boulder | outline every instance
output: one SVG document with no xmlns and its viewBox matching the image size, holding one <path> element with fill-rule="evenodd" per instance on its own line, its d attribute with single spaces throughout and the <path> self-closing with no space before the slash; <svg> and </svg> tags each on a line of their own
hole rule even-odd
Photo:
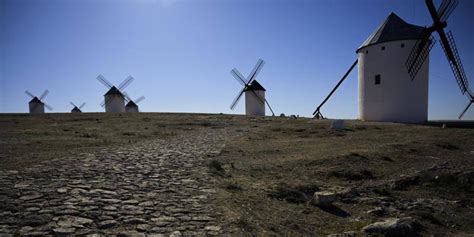
<svg viewBox="0 0 474 237">
<path fill-rule="evenodd" d="M 334 201 L 336 201 L 337 196 L 336 193 L 325 191 L 321 191 L 319 192 L 315 192 L 311 201 L 311 202 L 313 205 L 322 206 L 331 206 Z"/>
<path fill-rule="evenodd" d="M 419 236 L 419 232 L 421 231 L 422 227 L 417 221 L 410 217 L 403 218 L 390 218 L 383 221 L 374 223 L 364 227 L 361 231 L 368 235 L 376 234 L 381 234 L 387 237 L 402 237 Z"/>
</svg>

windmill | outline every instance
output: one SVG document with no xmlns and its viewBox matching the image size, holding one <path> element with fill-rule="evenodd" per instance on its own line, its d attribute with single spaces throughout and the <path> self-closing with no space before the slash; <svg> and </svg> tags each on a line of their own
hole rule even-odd
<svg viewBox="0 0 474 237">
<path fill-rule="evenodd" d="M 260 58 L 257 63 L 247 78 L 245 79 L 241 73 L 235 68 L 230 71 L 233 76 L 243 87 L 234 100 L 230 107 L 232 111 L 236 106 L 241 97 L 245 93 L 245 101 L 246 115 L 255 116 L 265 116 L 265 104 L 267 105 L 271 112 L 274 117 L 274 113 L 269 103 L 265 98 L 265 90 L 261 84 L 256 81 L 256 77 L 261 70 L 265 62 Z"/>
<path fill-rule="evenodd" d="M 40 114 L 44 113 L 44 107 L 45 107 L 52 112 L 53 108 L 47 104 L 43 102 L 44 99 L 49 92 L 50 91 L 46 90 L 40 95 L 42 96 L 38 97 L 27 91 L 24 92 L 32 98 L 29 102 L 29 112 L 32 114 Z"/>
<path fill-rule="evenodd" d="M 324 118 L 321 112 L 321 108 L 334 93 L 355 67 L 358 63 L 358 118 L 362 120 L 418 123 L 427 121 L 428 115 L 429 53 L 435 42 L 434 37 L 430 35 L 436 31 L 439 35 L 448 60 L 462 93 L 468 95 L 469 103 L 459 117 L 460 119 L 474 101 L 473 94 L 469 87 L 451 32 L 446 35 L 443 30 L 447 25 L 446 20 L 457 5 L 457 0 L 444 0 L 436 11 L 432 0 L 425 0 L 434 24 L 429 27 L 422 27 L 407 23 L 394 13 L 390 14 L 385 20 L 356 51 L 358 57 L 329 94 L 316 109 L 313 114 L 315 118 Z"/>
<path fill-rule="evenodd" d="M 125 102 L 128 102 L 130 100 L 123 91 L 134 79 L 132 76 L 128 76 L 118 87 L 115 86 L 107 80 L 101 75 L 97 76 L 97 80 L 107 87 L 109 90 L 104 96 L 104 100 L 101 104 L 102 107 L 105 107 L 105 112 L 125 112 Z"/>
<path fill-rule="evenodd" d="M 130 99 L 128 103 L 126 104 L 125 108 L 125 112 L 139 112 L 139 110 L 138 103 L 139 103 L 145 99 L 145 98 L 146 97 L 142 96 L 134 100 L 132 100 Z M 128 95 L 127 96 L 126 94 L 127 98 L 131 98 Z"/>
<path fill-rule="evenodd" d="M 462 65 L 458 51 L 451 31 L 445 33 L 444 28 L 448 27 L 446 21 L 450 15 L 458 5 L 458 0 L 443 0 L 437 10 L 432 0 L 425 0 L 426 5 L 433 21 L 433 23 L 430 27 L 426 27 L 422 33 L 422 38 L 417 41 L 410 54 L 406 62 L 406 67 L 412 80 L 414 80 L 420 69 L 420 68 L 428 57 L 428 55 L 435 43 L 434 37 L 431 35 L 435 32 L 437 32 L 443 49 L 454 76 L 462 94 L 467 95 L 469 102 L 458 118 L 461 119 L 465 113 L 474 102 L 474 95 L 470 89 L 468 80 Z"/>
<path fill-rule="evenodd" d="M 87 103 L 83 103 L 79 106 L 77 106 L 72 102 L 69 103 L 73 106 L 73 110 L 72 108 L 71 113 L 82 113 L 82 110 L 81 110 L 85 105 Z"/>
</svg>

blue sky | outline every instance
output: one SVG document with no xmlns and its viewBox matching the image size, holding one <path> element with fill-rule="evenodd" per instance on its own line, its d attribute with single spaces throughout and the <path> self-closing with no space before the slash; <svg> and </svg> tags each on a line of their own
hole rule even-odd
<svg viewBox="0 0 474 237">
<path fill-rule="evenodd" d="M 233 112 L 228 107 L 241 87 L 228 72 L 235 67 L 247 76 L 259 57 L 267 61 L 257 79 L 267 90 L 267 98 L 276 113 L 297 114 L 308 117 L 327 94 L 356 58 L 355 51 L 377 26 L 393 11 L 409 23 L 423 25 L 432 23 L 428 12 L 422 0 L 370 0 L 360 1 L 338 0 L 153 0 L 0 0 L 0 112 L 26 112 L 29 99 L 24 90 L 40 95 L 45 88 L 51 90 L 45 101 L 54 108 L 54 112 L 68 112 L 71 108 L 69 101 L 79 104 L 86 102 L 85 111 L 97 112 L 104 110 L 99 105 L 107 89 L 95 79 L 100 73 L 114 84 L 118 84 L 130 74 L 136 79 L 126 90 L 133 99 L 143 95 L 147 98 L 140 103 L 141 110 L 147 112 L 171 112 L 244 113 L 244 99 Z M 455 119 L 468 101 L 459 91 L 441 47 L 438 43 L 433 49 L 430 60 L 430 82 L 429 119 Z M 474 1 L 460 0 L 459 5 L 448 20 L 448 27 L 453 33 L 468 77 L 474 77 L 473 24 Z M 353 72 L 322 110 L 327 117 L 357 118 L 357 71 Z M 465 119 L 474 119 L 474 107 L 466 114 Z"/>
</svg>

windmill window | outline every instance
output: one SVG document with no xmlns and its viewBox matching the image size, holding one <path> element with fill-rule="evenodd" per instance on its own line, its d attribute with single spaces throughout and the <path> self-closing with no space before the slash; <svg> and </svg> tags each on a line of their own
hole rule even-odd
<svg viewBox="0 0 474 237">
<path fill-rule="evenodd" d="M 382 45 L 381 50 L 385 50 L 385 46 L 383 46 Z"/>
<path fill-rule="evenodd" d="M 368 54 L 368 50 L 366 50 L 365 53 Z"/>
<path fill-rule="evenodd" d="M 379 74 L 375 76 L 375 85 L 379 85 L 381 82 L 381 78 L 380 74 Z"/>
<path fill-rule="evenodd" d="M 401 48 L 404 48 L 405 46 L 406 45 L 402 43 L 401 46 Z"/>
</svg>

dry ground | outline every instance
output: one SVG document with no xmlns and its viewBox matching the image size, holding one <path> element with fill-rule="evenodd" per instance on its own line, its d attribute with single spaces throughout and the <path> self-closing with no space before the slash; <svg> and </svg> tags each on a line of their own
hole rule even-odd
<svg viewBox="0 0 474 237">
<path fill-rule="evenodd" d="M 248 118 L 241 116 L 187 114 L 143 114 L 92 114 L 0 115 L 0 171 L 25 169 L 43 161 L 60 157 L 68 157 L 84 152 L 92 153 L 105 148 L 134 146 L 143 142 L 155 139 L 169 139 L 189 133 L 214 129 L 227 129 L 229 134 L 225 147 L 217 157 L 208 157 L 208 171 L 217 189 L 213 203 L 221 213 L 219 220 L 225 232 L 238 233 L 256 233 L 300 235 L 318 235 L 357 231 L 368 224 L 390 217 L 413 217 L 423 225 L 422 235 L 474 235 L 474 188 L 473 184 L 474 152 L 474 129 L 443 128 L 439 127 L 382 123 L 346 122 L 346 129 L 337 131 L 328 129 L 330 121 L 316 121 L 308 119 L 290 120 L 286 118 Z M 327 190 L 341 193 L 337 202 L 331 208 L 320 208 L 309 204 L 312 193 L 319 190 Z"/>
</svg>

